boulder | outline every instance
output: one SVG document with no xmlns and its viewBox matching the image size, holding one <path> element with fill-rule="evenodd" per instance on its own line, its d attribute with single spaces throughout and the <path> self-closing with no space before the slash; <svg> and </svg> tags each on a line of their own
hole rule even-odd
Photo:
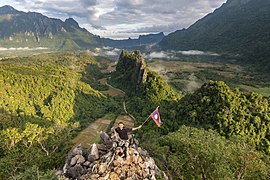
<svg viewBox="0 0 270 180">
<path fill-rule="evenodd" d="M 93 180 L 97 179 L 101 176 L 98 174 L 94 174 L 90 176 L 90 179 Z"/>
<path fill-rule="evenodd" d="M 107 169 L 107 164 L 103 163 L 102 162 L 99 166 L 98 174 L 100 174 L 101 175 L 105 173 Z"/>
<path fill-rule="evenodd" d="M 75 157 L 77 156 L 78 160 L 77 158 L 77 164 L 83 164 L 85 162 L 85 158 L 81 155 L 77 155 Z"/>
<path fill-rule="evenodd" d="M 68 172 L 68 176 L 71 178 L 79 178 L 84 174 L 84 170 L 82 166 L 78 165 L 75 166 L 70 168 Z"/>
<path fill-rule="evenodd" d="M 83 148 L 81 144 L 78 145 L 78 146 L 74 148 L 72 152 L 72 156 L 78 155 L 82 155 L 83 153 Z"/>
<path fill-rule="evenodd" d="M 111 180 L 120 180 L 120 179 L 117 173 L 113 172 L 111 172 L 109 177 L 110 179 Z"/>
<path fill-rule="evenodd" d="M 112 144 L 112 141 L 108 134 L 102 131 L 100 131 L 100 136 L 103 143 L 103 144 L 107 145 L 108 144 Z"/>
<path fill-rule="evenodd" d="M 83 164 L 83 166 L 88 167 L 89 167 L 91 163 L 89 161 L 85 161 Z"/>
<path fill-rule="evenodd" d="M 87 158 L 89 162 L 93 162 L 99 159 L 99 152 L 96 144 L 95 143 L 90 146 L 89 151 L 88 158 Z"/>
<path fill-rule="evenodd" d="M 70 166 L 75 166 L 73 165 L 77 164 L 78 156 L 76 156 L 72 158 L 70 162 Z"/>
</svg>

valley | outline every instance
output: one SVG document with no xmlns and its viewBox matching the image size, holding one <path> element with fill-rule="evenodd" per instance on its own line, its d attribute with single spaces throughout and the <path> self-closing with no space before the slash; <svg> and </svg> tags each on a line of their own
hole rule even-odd
<svg viewBox="0 0 270 180">
<path fill-rule="evenodd" d="M 259 101 L 257 105 L 263 103 L 269 95 L 269 83 L 267 74 L 252 71 L 248 71 L 249 66 L 242 66 L 238 64 L 204 61 L 200 62 L 189 61 L 153 59 L 145 61 L 139 50 L 132 53 L 123 50 L 116 65 L 114 61 L 102 58 L 102 54 L 97 61 L 89 52 L 71 53 L 56 53 L 21 56 L 10 58 L 5 57 L 1 62 L 0 77 L 2 99 L 1 103 L 0 130 L 2 141 L 0 151 L 6 155 L 1 157 L 0 167 L 7 167 L 0 170 L 0 177 L 11 176 L 9 168 L 20 167 L 27 170 L 16 172 L 18 177 L 28 175 L 31 168 L 38 165 L 41 172 L 46 172 L 48 168 L 59 167 L 63 161 L 61 161 L 74 146 L 81 143 L 86 149 L 90 144 L 100 142 L 99 131 L 109 131 L 111 127 L 115 127 L 120 120 L 130 127 L 137 126 L 145 120 L 157 105 L 161 106 L 160 111 L 164 124 L 159 130 L 152 120 L 148 121 L 141 130 L 135 133 L 140 142 L 141 146 L 151 151 L 158 165 L 164 169 L 163 162 L 156 150 L 160 148 L 161 152 L 167 153 L 162 147 L 162 139 L 170 137 L 169 132 L 179 135 L 177 131 L 187 131 L 183 125 L 193 125 L 193 109 L 185 103 L 193 103 L 201 108 L 207 108 L 207 105 L 201 105 L 202 99 L 219 97 L 219 93 L 232 96 L 237 96 L 233 89 L 238 87 L 241 93 L 246 92 L 238 97 L 246 96 L 249 100 L 249 91 L 257 92 L 266 96 L 261 99 L 261 95 L 255 95 L 255 101 Z M 247 134 L 245 128 L 249 129 L 249 125 L 242 124 L 241 136 L 252 139 L 248 142 L 254 142 L 253 147 L 258 146 L 263 152 L 268 152 L 268 146 L 258 145 L 261 139 Z M 22 161 L 8 167 L 4 166 L 15 158 L 29 159 L 29 152 L 38 152 L 28 164 Z M 144 80 L 137 79 L 138 69 L 145 68 Z M 200 98 L 201 93 L 208 93 L 211 88 L 217 88 L 217 92 Z M 255 116 L 268 119 L 263 114 L 268 112 L 267 108 L 262 112 Z M 240 156 L 247 152 L 249 159 L 252 154 L 246 149 L 241 149 Z M 126 109 L 136 118 L 136 122 L 127 115 Z M 230 154 L 218 157 L 225 158 L 237 158 Z M 230 146 L 231 151 L 240 146 L 236 143 Z M 207 126 L 216 122 L 201 123 L 200 127 Z M 204 118 L 204 112 L 198 111 L 198 116 Z M 195 134 L 207 133 L 193 129 Z M 54 157 L 60 157 L 59 161 L 51 162 Z M 211 112 L 218 114 L 218 109 L 213 108 Z M 219 134 L 208 134 L 219 139 Z M 231 127 L 239 129 L 238 125 L 232 124 Z M 46 168 L 38 163 L 49 164 Z M 28 150 L 18 154 L 24 147 Z M 221 128 L 227 128 L 225 121 Z M 257 136 L 265 136 L 260 131 Z M 51 170 L 44 174 L 49 174 L 55 172 Z M 33 131 L 40 135 L 34 137 Z M 237 123 L 238 114 L 234 118 Z M 136 82 L 141 82 L 140 88 Z M 127 65 L 128 60 L 133 63 Z M 243 97 L 243 104 L 247 100 Z M 215 106 L 218 106 L 220 102 L 216 102 Z M 218 118 L 225 118 L 225 114 Z M 231 132 L 238 134 L 237 130 Z M 262 161 L 260 165 L 266 166 Z M 169 146 L 174 146 L 170 141 Z M 248 103 L 242 107 L 251 105 Z M 258 154 L 258 157 L 266 158 Z M 26 144 L 25 140 L 32 145 Z M 188 99 L 193 96 L 192 101 Z M 58 144 L 62 146 L 59 150 Z M 222 84 L 221 80 L 227 83 Z M 265 127 L 262 122 L 262 129 Z"/>
<path fill-rule="evenodd" d="M 270 1 L 263 0 L 173 1 L 167 0 L 163 2 L 133 1 L 93 1 L 79 0 L 75 2 L 70 0 L 49 2 L 37 0 L 30 1 L 9 1 L 10 5 L 0 1 L 0 180 L 64 180 L 80 179 L 85 180 L 119 180 L 128 178 L 134 180 L 148 177 L 159 180 L 207 179 L 270 180 L 270 14 Z M 117 125 L 121 121 L 128 127 L 141 127 L 132 133 L 138 142 L 127 148 L 132 148 L 132 157 L 125 156 L 125 149 L 119 141 L 117 147 L 112 148 L 113 142 L 106 135 L 99 137 L 99 131 L 108 132 Z M 102 141 L 103 145 L 98 146 L 91 145 Z M 137 155 L 144 157 L 140 163 Z"/>
<path fill-rule="evenodd" d="M 261 94 L 265 96 L 270 96 L 270 79 L 268 73 L 259 72 L 251 68 L 253 67 L 236 64 L 228 63 L 214 62 L 208 61 L 196 62 L 185 60 L 186 61 L 176 60 L 171 60 L 153 59 L 147 63 L 150 69 L 158 73 L 166 80 L 176 89 L 183 92 L 188 93 L 192 93 L 202 85 L 210 80 L 223 81 L 227 84 L 232 88 L 238 88 L 242 91 L 247 92 L 255 92 Z"/>
</svg>

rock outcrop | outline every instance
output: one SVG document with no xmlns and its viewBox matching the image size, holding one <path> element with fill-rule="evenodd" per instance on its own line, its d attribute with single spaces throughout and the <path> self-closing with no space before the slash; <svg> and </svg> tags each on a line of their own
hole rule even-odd
<svg viewBox="0 0 270 180">
<path fill-rule="evenodd" d="M 149 155 L 147 151 L 131 143 L 125 152 L 125 147 L 121 146 L 113 147 L 113 141 L 106 133 L 102 132 L 100 133 L 103 144 L 93 144 L 87 149 L 85 149 L 80 145 L 73 149 L 68 156 L 65 164 L 62 171 L 58 174 L 59 178 L 62 178 L 66 180 L 76 179 L 87 180 L 120 180 L 124 179 L 131 180 L 150 179 L 154 180 L 158 176 L 164 179 L 168 179 L 164 172 L 163 172 L 156 166 L 155 162 Z"/>
<path fill-rule="evenodd" d="M 129 89 L 130 92 L 136 93 L 140 93 L 144 91 L 146 79 L 147 79 L 147 73 L 146 64 L 144 59 L 143 56 L 140 51 L 135 51 L 131 53 L 127 51 L 122 51 L 121 55 L 120 56 L 116 67 L 116 71 L 113 75 L 112 79 L 116 81 L 117 84 L 121 84 L 124 88 L 125 89 Z"/>
<path fill-rule="evenodd" d="M 163 80 L 161 76 L 156 72 L 152 71 L 148 69 L 145 61 L 141 52 L 137 50 L 131 53 L 127 51 L 122 51 L 116 66 L 116 70 L 111 75 L 110 83 L 124 91 L 129 96 L 138 96 L 142 98 L 145 98 L 153 102 L 159 104 L 162 100 L 177 99 L 180 97 L 178 93 L 172 88 L 171 88 L 167 82 Z"/>
</svg>

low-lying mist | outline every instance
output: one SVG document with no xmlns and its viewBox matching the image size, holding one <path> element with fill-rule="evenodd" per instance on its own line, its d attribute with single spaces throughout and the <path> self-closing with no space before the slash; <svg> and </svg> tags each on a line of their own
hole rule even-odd
<svg viewBox="0 0 270 180">
<path fill-rule="evenodd" d="M 207 52 L 196 50 L 190 50 L 186 51 L 156 51 L 144 54 L 144 57 L 149 60 L 156 59 L 161 59 L 176 60 L 184 56 L 217 56 L 215 57 L 220 56 L 218 53 L 211 52 Z"/>
</svg>

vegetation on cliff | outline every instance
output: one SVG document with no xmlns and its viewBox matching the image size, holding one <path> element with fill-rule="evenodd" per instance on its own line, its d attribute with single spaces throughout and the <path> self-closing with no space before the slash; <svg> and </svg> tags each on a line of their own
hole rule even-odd
<svg viewBox="0 0 270 180">
<path fill-rule="evenodd" d="M 174 98 L 182 95 L 170 96 L 175 93 L 157 74 L 147 70 L 144 63 L 142 67 L 146 70 L 146 74 L 140 90 L 136 91 L 137 74 L 138 70 L 131 62 L 139 62 L 140 57 L 138 52 L 131 54 L 123 52 L 119 60 L 112 82 L 119 82 L 117 84 L 130 95 L 127 100 L 127 108 L 136 118 L 136 123 L 141 125 L 158 104 L 163 124 L 159 129 L 151 119 L 150 119 L 137 134 L 137 137 L 143 145 L 155 159 L 160 167 L 171 175 L 172 179 L 231 179 L 235 178 L 256 179 L 258 178 L 265 179 L 269 178 L 269 134 L 270 130 L 269 121 L 270 113 L 269 102 L 269 98 L 255 93 L 247 93 L 241 92 L 237 89 L 233 90 L 222 81 L 211 81 L 206 83 L 192 94 L 188 94 L 181 98 Z"/>
<path fill-rule="evenodd" d="M 146 66 L 146 64 L 140 51 L 135 51 L 131 53 L 127 51 L 122 51 L 121 56 L 120 54 L 119 60 L 116 67 L 116 71 L 112 75 L 111 82 L 116 86 L 126 91 L 126 92 L 130 97 L 135 96 L 143 97 L 154 103 L 158 103 L 163 100 L 170 99 L 170 100 L 177 99 L 181 96 L 175 92 L 160 76 L 159 74 L 149 70 Z"/>
</svg>

